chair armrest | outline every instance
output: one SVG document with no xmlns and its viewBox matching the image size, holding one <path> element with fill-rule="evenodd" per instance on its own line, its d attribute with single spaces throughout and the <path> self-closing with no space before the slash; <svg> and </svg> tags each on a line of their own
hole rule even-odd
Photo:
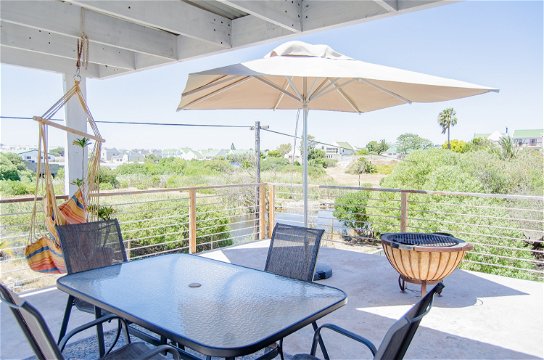
<svg viewBox="0 0 544 360">
<path fill-rule="evenodd" d="M 126 324 L 125 320 L 113 314 L 109 314 L 101 317 L 85 324 L 75 328 L 64 336 L 59 343 L 59 347 L 62 351 L 71 337 L 82 331 L 86 330 L 99 324 L 116 319 Z"/>
<path fill-rule="evenodd" d="M 174 359 L 177 360 L 181 360 L 181 358 L 179 352 L 173 347 L 169 345 L 160 345 L 142 354 L 141 359 L 143 360 L 151 358 L 156 355 L 162 352 L 167 352 L 171 353 Z"/>
<path fill-rule="evenodd" d="M 333 324 L 324 324 L 319 327 L 315 332 L 311 350 L 311 355 L 315 356 L 318 341 L 321 337 L 321 330 L 325 328 L 345 336 L 362 344 L 366 346 L 371 352 L 373 356 L 376 354 L 377 350 L 375 346 L 373 345 L 371 341 L 359 335 Z"/>
</svg>

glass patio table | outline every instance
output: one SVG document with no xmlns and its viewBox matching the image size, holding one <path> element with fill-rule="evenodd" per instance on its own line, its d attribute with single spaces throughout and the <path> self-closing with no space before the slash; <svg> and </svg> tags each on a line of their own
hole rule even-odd
<svg viewBox="0 0 544 360">
<path fill-rule="evenodd" d="M 268 346 L 346 304 L 348 296 L 341 290 L 323 285 L 296 280 L 245 267 L 188 254 L 170 254 L 138 260 L 68 275 L 57 279 L 57 286 L 60 290 L 83 300 L 208 356 L 231 357 L 246 355 Z"/>
</svg>

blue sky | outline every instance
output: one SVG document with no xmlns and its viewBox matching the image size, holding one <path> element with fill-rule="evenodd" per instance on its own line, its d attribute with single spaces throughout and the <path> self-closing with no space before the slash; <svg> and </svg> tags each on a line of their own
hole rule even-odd
<svg viewBox="0 0 544 360">
<path fill-rule="evenodd" d="M 363 147 L 369 140 L 385 139 L 392 143 L 401 133 L 414 132 L 439 144 L 445 140 L 436 121 L 437 114 L 446 107 L 455 107 L 460 122 L 452 130 L 452 138 L 470 140 L 475 133 L 543 127 L 543 1 L 468 1 L 455 3 L 333 30 L 300 36 L 296 40 L 326 44 L 338 51 L 356 59 L 470 82 L 501 89 L 499 94 L 493 93 L 443 103 L 406 105 L 359 115 L 310 111 L 309 132 L 322 141 L 345 141 Z M 251 125 L 257 120 L 275 130 L 294 134 L 296 111 L 175 111 L 188 73 L 259 58 L 284 41 L 277 41 L 199 60 L 179 63 L 106 80 L 88 80 L 87 87 L 89 105 L 96 120 L 200 123 Z M 175 148 L 180 147 L 207 148 L 229 147 L 233 141 L 238 148 L 253 147 L 253 132 L 243 129 L 183 128 L 115 125 L 99 124 L 100 131 L 107 140 L 106 147 L 135 148 Z M 42 113 L 62 95 L 62 75 L 7 65 L 1 65 L 1 116 L 30 116 Z M 18 120 L 0 120 L 0 141 L 5 144 L 35 145 L 37 141 L 37 128 L 35 122 Z M 292 142 L 289 138 L 265 132 L 262 136 L 263 148 L 273 148 L 281 143 Z M 51 129 L 50 139 L 51 145 L 63 145 L 62 132 Z"/>
</svg>

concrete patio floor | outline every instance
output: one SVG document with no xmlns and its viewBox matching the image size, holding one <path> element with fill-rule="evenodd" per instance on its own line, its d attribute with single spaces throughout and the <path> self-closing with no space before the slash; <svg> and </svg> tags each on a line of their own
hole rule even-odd
<svg viewBox="0 0 544 360">
<path fill-rule="evenodd" d="M 429 315 L 424 318 L 405 358 L 428 359 L 524 359 L 543 358 L 543 322 L 543 283 L 508 278 L 491 275 L 458 270 L 444 281 L 446 286 L 442 297 L 437 297 Z M 367 254 L 354 251 L 322 248 L 319 261 L 331 265 L 334 273 L 332 278 L 322 281 L 322 283 L 343 289 L 348 295 L 348 304 L 320 321 L 334 323 L 364 336 L 378 344 L 391 324 L 419 299 L 419 287 L 409 284 L 407 293 L 400 293 L 397 283 L 397 273 L 393 270 L 384 256 Z M 24 358 L 33 354 L 7 307 L 3 304 L 0 310 L 0 359 Z M 268 241 L 263 241 L 206 253 L 202 256 L 261 269 L 264 267 L 268 245 Z M 66 295 L 54 289 L 27 296 L 28 300 L 42 311 L 54 335 L 58 334 L 66 299 Z M 370 353 L 356 343 L 331 335 L 324 338 L 332 359 L 356 359 L 371 358 Z M 310 326 L 286 338 L 284 342 L 285 351 L 290 354 L 309 352 L 313 332 Z M 74 311 L 71 326 L 89 320 L 89 315 Z"/>
</svg>

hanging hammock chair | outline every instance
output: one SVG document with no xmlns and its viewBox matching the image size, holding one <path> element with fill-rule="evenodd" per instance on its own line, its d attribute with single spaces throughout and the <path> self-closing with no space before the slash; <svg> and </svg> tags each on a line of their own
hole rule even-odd
<svg viewBox="0 0 544 360">
<path fill-rule="evenodd" d="M 98 208 L 99 191 L 98 180 L 102 143 L 104 142 L 84 98 L 77 77 L 74 86 L 41 117 L 33 117 L 39 125 L 38 159 L 36 177 L 36 187 L 28 243 L 24 251 L 28 264 L 32 270 L 47 273 L 62 273 L 66 272 L 63 254 L 55 225 L 76 224 L 94 220 L 97 214 L 90 214 L 88 210 L 91 206 Z M 87 178 L 82 181 L 77 190 L 69 199 L 58 206 L 54 191 L 52 174 L 50 169 L 48 155 L 48 125 L 86 138 L 95 140 L 89 160 Z M 80 104 L 86 115 L 87 121 L 94 134 L 90 134 L 55 123 L 50 119 L 76 94 Z M 38 235 L 37 210 L 37 204 L 42 200 L 47 234 Z M 39 189 L 43 189 L 43 198 L 38 198 Z"/>
</svg>

